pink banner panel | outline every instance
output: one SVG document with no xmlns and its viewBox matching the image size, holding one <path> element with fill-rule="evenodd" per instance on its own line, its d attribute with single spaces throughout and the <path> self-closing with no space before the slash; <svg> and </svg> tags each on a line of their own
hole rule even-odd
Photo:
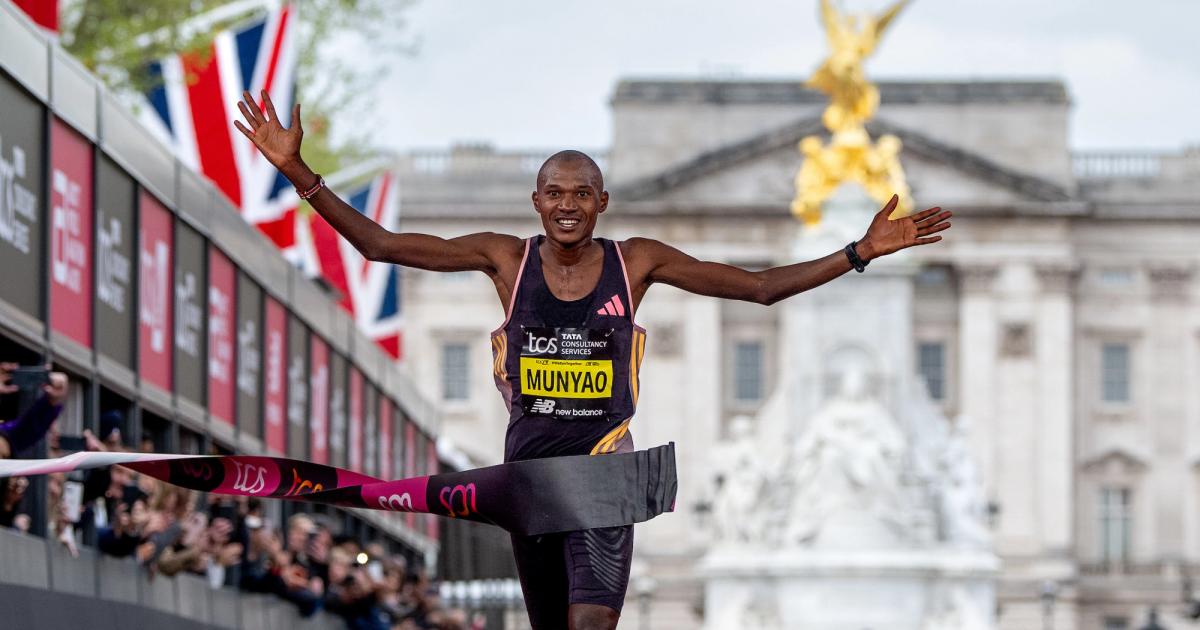
<svg viewBox="0 0 1200 630">
<path fill-rule="evenodd" d="M 142 379 L 170 392 L 173 385 L 173 326 L 172 322 L 174 269 L 172 258 L 173 236 L 173 218 L 164 206 L 143 189 L 140 195 L 139 284 L 138 288 L 139 304 L 139 373 Z"/>
<path fill-rule="evenodd" d="M 57 118 L 53 118 L 51 130 L 50 235 L 50 312 L 52 329 L 87 347 L 92 347 L 92 313 L 93 155 L 91 143 Z"/>
<path fill-rule="evenodd" d="M 392 443 L 393 437 L 393 410 L 391 400 L 382 394 L 379 399 L 379 475 L 387 480 L 393 476 L 393 447 Z"/>
<path fill-rule="evenodd" d="M 235 269 L 230 260 L 215 248 L 209 249 L 208 388 L 208 399 L 209 411 L 213 418 L 230 426 L 234 424 L 235 404 L 234 379 L 235 325 Z"/>
</svg>

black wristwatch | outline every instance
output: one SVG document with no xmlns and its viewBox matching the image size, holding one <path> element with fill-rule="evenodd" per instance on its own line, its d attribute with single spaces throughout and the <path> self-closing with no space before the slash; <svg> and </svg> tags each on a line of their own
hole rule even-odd
<svg viewBox="0 0 1200 630">
<path fill-rule="evenodd" d="M 855 270 L 860 273 L 864 271 L 869 262 L 861 260 L 856 250 L 857 241 L 853 241 L 847 245 L 844 250 L 849 261 Z"/>
</svg>

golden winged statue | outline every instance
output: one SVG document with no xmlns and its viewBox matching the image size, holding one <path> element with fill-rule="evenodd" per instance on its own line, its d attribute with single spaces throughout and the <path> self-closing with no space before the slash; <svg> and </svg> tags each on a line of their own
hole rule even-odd
<svg viewBox="0 0 1200 630">
<path fill-rule="evenodd" d="M 820 14 L 831 52 L 805 84 L 830 96 L 830 101 L 821 119 L 832 135 L 828 146 L 817 136 L 804 137 L 799 146 L 805 161 L 796 177 L 796 196 L 792 203 L 792 212 L 809 226 L 820 222 L 822 204 L 841 184 L 850 181 L 860 183 L 872 198 L 883 204 L 895 193 L 901 198 L 892 218 L 908 215 L 912 208 L 912 200 L 899 159 L 901 144 L 896 136 L 886 135 L 873 143 L 863 124 L 875 114 L 879 104 L 879 90 L 864 77 L 863 62 L 873 53 L 886 29 L 910 0 L 900 0 L 879 14 L 856 16 L 840 12 L 831 0 L 820 0 Z"/>
</svg>

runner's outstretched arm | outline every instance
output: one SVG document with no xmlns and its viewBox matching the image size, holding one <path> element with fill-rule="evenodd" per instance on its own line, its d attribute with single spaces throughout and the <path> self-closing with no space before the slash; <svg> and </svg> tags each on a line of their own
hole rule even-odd
<svg viewBox="0 0 1200 630">
<path fill-rule="evenodd" d="M 323 187 L 308 200 L 314 209 L 367 259 L 435 271 L 481 271 L 494 276 L 497 272 L 497 261 L 522 245 L 516 237 L 491 233 L 479 233 L 450 239 L 424 234 L 391 232 L 355 210 L 327 188 Z M 246 91 L 238 105 L 249 127 L 235 120 L 236 128 L 256 145 L 265 158 L 300 190 L 310 189 L 317 184 L 317 175 L 305 164 L 300 155 L 300 148 L 303 135 L 299 103 L 294 105 L 291 128 L 284 128 L 279 121 L 269 95 L 263 90 L 263 111 Z"/>
<path fill-rule="evenodd" d="M 699 260 L 659 241 L 648 239 L 636 238 L 626 241 L 625 255 L 630 262 L 631 283 L 637 287 L 634 292 L 640 297 L 651 283 L 663 283 L 694 293 L 708 296 L 754 302 L 768 305 L 821 285 L 854 269 L 844 251 L 839 251 L 819 259 L 754 272 L 725 264 Z M 951 212 L 935 207 L 911 216 L 892 220 L 888 218 L 899 199 L 894 196 L 874 218 L 866 234 L 855 247 L 859 257 L 866 261 L 909 247 L 939 242 L 942 237 L 932 235 L 950 227 Z"/>
</svg>

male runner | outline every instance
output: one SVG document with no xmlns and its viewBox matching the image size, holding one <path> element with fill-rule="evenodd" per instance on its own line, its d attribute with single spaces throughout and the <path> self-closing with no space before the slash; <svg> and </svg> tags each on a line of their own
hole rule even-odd
<svg viewBox="0 0 1200 630">
<path fill-rule="evenodd" d="M 634 324 L 634 315 L 649 286 L 661 282 L 696 294 L 770 304 L 823 284 L 876 258 L 910 246 L 937 242 L 952 213 L 933 208 L 903 219 L 888 220 L 898 198 L 894 198 L 877 214 L 861 241 L 820 259 L 754 272 L 719 263 L 701 261 L 653 239 L 633 238 L 619 243 L 592 237 L 598 218 L 610 201 L 600 169 L 586 154 L 567 150 L 550 157 L 540 169 L 532 197 L 534 210 L 540 215 L 545 234 L 526 239 L 496 233 L 478 233 L 450 239 L 415 233 L 392 233 L 362 215 L 333 194 L 299 156 L 302 136 L 299 104 L 294 105 L 291 128 L 282 127 L 267 93 L 262 94 L 265 114 L 247 92 L 238 106 L 249 125 L 234 124 L 296 187 L 322 217 L 368 259 L 433 271 L 482 271 L 492 279 L 507 320 L 492 335 L 495 380 L 510 410 L 505 449 L 505 461 L 556 456 L 625 452 L 634 448 L 628 428 L 638 397 L 638 373 L 645 345 L 645 331 Z M 526 538 L 513 535 L 513 549 L 532 627 L 537 630 L 615 629 L 624 600 L 632 555 L 632 525 Z"/>
</svg>

